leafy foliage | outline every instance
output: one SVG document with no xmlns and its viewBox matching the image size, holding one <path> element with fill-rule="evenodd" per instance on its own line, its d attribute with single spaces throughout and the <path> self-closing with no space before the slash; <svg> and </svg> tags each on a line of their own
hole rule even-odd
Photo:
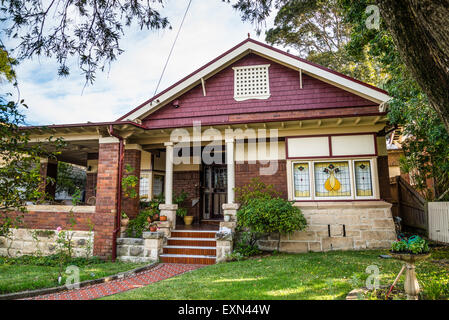
<svg viewBox="0 0 449 320">
<path fill-rule="evenodd" d="M 299 208 L 296 207 L 290 202 L 280 198 L 275 198 L 271 199 L 250 199 L 245 206 L 238 210 L 237 217 L 238 225 L 249 228 L 252 232 L 259 233 L 279 233 L 286 234 L 302 230 L 306 227 L 307 223 Z"/>
<path fill-rule="evenodd" d="M 138 195 L 136 188 L 139 182 L 139 178 L 136 176 L 132 174 L 135 170 L 136 169 L 132 168 L 128 163 L 125 167 L 125 174 L 123 178 L 121 183 L 122 185 L 122 190 L 124 194 L 125 197 L 128 197 L 132 199 L 136 198 Z"/>
<path fill-rule="evenodd" d="M 409 240 L 403 239 L 393 242 L 391 246 L 391 250 L 394 252 L 401 253 L 408 253 L 417 254 L 428 253 L 429 249 L 428 242 L 424 239 L 418 236 L 413 236 L 408 239 Z"/>
<path fill-rule="evenodd" d="M 139 213 L 135 219 L 130 220 L 127 228 L 126 232 L 129 237 L 141 237 L 144 231 L 148 229 L 150 225 L 147 218 L 152 218 L 155 214 L 160 214 L 159 205 L 161 203 L 163 203 L 163 198 L 160 197 L 148 202 L 141 203 L 141 207 L 145 207 Z"/>
<path fill-rule="evenodd" d="M 71 164 L 59 161 L 58 164 L 58 169 L 56 183 L 56 192 L 60 192 L 65 191 L 70 195 L 74 195 L 78 190 L 83 190 L 85 187 L 86 178 L 85 171 L 78 169 Z"/>
<path fill-rule="evenodd" d="M 241 187 L 235 188 L 236 198 L 237 202 L 241 204 L 242 207 L 246 205 L 251 199 L 269 199 L 280 196 L 280 192 L 276 191 L 273 185 L 268 185 L 261 181 L 262 180 L 258 177 L 251 179 L 250 183 Z"/>
<path fill-rule="evenodd" d="M 188 192 L 187 194 L 184 190 L 181 190 L 181 192 L 173 197 L 173 203 L 178 205 L 178 207 L 176 211 L 176 215 L 180 217 L 184 217 L 186 216 L 188 212 L 187 208 L 182 207 L 188 196 Z"/>
<path fill-rule="evenodd" d="M 41 0 L 2 0 L 0 8 L 2 15 L 1 21 L 6 27 L 6 34 L 11 38 L 19 40 L 18 55 L 19 60 L 36 56 L 54 56 L 59 64 L 58 74 L 64 76 L 69 74 L 68 59 L 73 56 L 77 59 L 80 68 L 85 76 L 86 81 L 93 82 L 95 78 L 96 69 L 104 70 L 105 66 L 115 60 L 123 51 L 120 46 L 120 40 L 125 28 L 130 26 L 134 21 L 142 29 L 162 29 L 170 26 L 167 18 L 161 16 L 155 7 L 163 5 L 164 0 L 137 1 L 139 0 L 117 1 L 90 0 L 82 1 L 61 0 L 45 2 Z"/>
</svg>

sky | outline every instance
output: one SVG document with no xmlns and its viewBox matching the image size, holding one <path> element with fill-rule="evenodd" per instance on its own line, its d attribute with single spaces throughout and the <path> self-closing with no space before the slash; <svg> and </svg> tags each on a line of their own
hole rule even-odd
<svg viewBox="0 0 449 320">
<path fill-rule="evenodd" d="M 70 76 L 62 78 L 57 75 L 58 64 L 54 60 L 41 57 L 23 61 L 16 69 L 21 96 L 29 106 L 25 112 L 27 125 L 41 125 L 113 121 L 153 96 L 159 78 L 189 0 L 170 0 L 160 14 L 167 16 L 173 27 L 172 30 L 153 31 L 147 30 L 140 31 L 136 26 L 126 29 L 121 44 L 124 51 L 106 72 L 97 72 L 95 83 L 84 88 L 85 80 L 79 69 L 71 68 Z M 228 4 L 218 0 L 193 0 L 164 76 L 158 90 L 161 91 L 245 39 L 249 32 L 254 40 L 264 41 L 264 30 L 258 37 L 252 24 L 241 22 L 240 14 Z M 274 18 L 270 17 L 266 23 L 266 28 L 272 26 Z"/>
</svg>

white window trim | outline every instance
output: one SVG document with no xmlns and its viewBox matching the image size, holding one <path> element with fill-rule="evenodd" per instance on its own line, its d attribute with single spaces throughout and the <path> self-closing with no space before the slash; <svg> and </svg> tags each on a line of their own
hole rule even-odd
<svg viewBox="0 0 449 320">
<path fill-rule="evenodd" d="M 291 160 L 290 166 L 291 172 L 288 178 L 288 182 L 291 187 L 291 198 L 295 201 L 326 201 L 349 200 L 374 200 L 379 199 L 378 192 L 378 179 L 374 166 L 376 163 L 375 158 L 370 158 L 363 157 L 359 158 L 352 158 L 348 159 L 342 158 L 319 159 L 315 160 L 311 159 L 307 160 Z M 315 195 L 315 186 L 314 163 L 335 162 L 342 162 L 344 161 L 349 162 L 351 192 L 351 196 L 339 197 L 320 197 Z M 356 190 L 355 171 L 354 169 L 355 161 L 370 161 L 370 167 L 371 179 L 373 194 L 372 196 L 356 196 Z M 309 167 L 310 197 L 296 197 L 295 194 L 294 171 L 294 164 L 308 163 Z"/>
<path fill-rule="evenodd" d="M 241 101 L 253 99 L 268 99 L 271 95 L 270 91 L 269 70 L 270 64 L 264 64 L 262 65 L 252 65 L 236 67 L 231 68 L 234 70 L 234 99 L 237 101 Z M 267 68 L 267 93 L 264 94 L 252 95 L 237 96 L 237 74 L 236 70 L 239 70 L 251 68 L 257 68 L 255 67 L 260 67 Z"/>
</svg>

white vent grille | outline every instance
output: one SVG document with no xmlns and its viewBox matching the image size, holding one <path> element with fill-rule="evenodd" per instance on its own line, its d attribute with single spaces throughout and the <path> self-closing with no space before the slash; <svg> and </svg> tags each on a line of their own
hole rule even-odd
<svg viewBox="0 0 449 320">
<path fill-rule="evenodd" d="M 250 99 L 266 99 L 270 97 L 269 78 L 269 65 L 255 65 L 251 66 L 234 67 L 234 100 L 239 101 Z"/>
</svg>

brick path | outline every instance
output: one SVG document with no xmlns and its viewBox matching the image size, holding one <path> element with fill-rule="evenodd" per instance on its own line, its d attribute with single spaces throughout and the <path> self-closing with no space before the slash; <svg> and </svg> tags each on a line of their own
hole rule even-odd
<svg viewBox="0 0 449 320">
<path fill-rule="evenodd" d="M 72 290 L 29 298 L 35 300 L 91 300 L 141 287 L 178 275 L 188 272 L 204 266 L 205 265 L 180 264 L 162 263 L 151 269 L 123 279 L 119 279 L 107 282 Z"/>
</svg>

